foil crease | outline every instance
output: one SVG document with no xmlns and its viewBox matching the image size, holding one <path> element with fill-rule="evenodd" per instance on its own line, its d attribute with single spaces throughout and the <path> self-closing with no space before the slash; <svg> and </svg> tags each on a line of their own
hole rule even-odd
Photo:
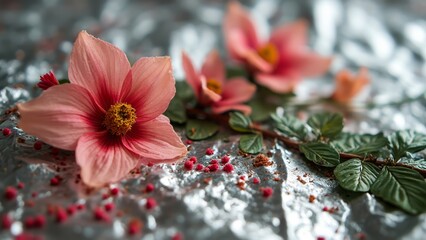
<svg viewBox="0 0 426 240">
<path fill-rule="evenodd" d="M 79 170 L 72 152 L 57 151 L 46 145 L 36 152 L 33 146 L 37 139 L 22 132 L 17 126 L 17 115 L 3 113 L 21 101 L 27 101 L 41 93 L 34 86 L 40 76 L 52 68 L 60 79 L 65 76 L 73 39 L 82 28 L 118 46 L 127 53 L 131 62 L 142 56 L 171 55 L 176 79 L 184 79 L 180 58 L 181 51 L 186 50 L 198 65 L 208 51 L 216 46 L 225 55 L 221 27 L 226 1 L 197 1 L 193 0 L 173 1 L 92 1 L 23 0 L 21 1 L 0 1 L 0 109 L 1 115 L 0 128 L 11 128 L 11 136 L 0 136 L 0 194 L 8 186 L 23 182 L 26 187 L 19 191 L 17 201 L 7 201 L 0 197 L 0 215 L 9 214 L 14 221 L 10 231 L 0 230 L 0 239 L 11 239 L 24 231 L 23 223 L 25 217 L 46 213 L 48 205 L 67 206 L 78 203 L 86 205 L 86 210 L 71 217 L 63 224 L 56 223 L 50 216 L 45 228 L 25 231 L 46 239 L 127 239 L 127 222 L 133 218 L 141 219 L 144 224 L 142 234 L 133 238 L 152 239 L 169 239 L 177 233 L 188 239 L 316 239 L 321 236 L 327 239 L 423 239 L 426 231 L 426 215 L 412 216 L 395 209 L 369 194 L 351 194 L 339 188 L 329 171 L 316 167 L 278 142 L 268 140 L 264 149 L 274 164 L 267 167 L 253 167 L 253 157 L 241 155 L 238 150 L 238 136 L 217 135 L 214 139 L 191 143 L 189 156 L 197 156 L 199 163 L 206 164 L 229 153 L 235 172 L 228 174 L 221 171 L 210 173 L 185 170 L 181 161 L 173 165 L 142 166 L 141 172 L 111 186 L 120 188 L 118 197 L 102 199 L 109 190 L 103 189 L 89 193 L 78 182 L 77 174 Z M 282 1 L 274 0 L 244 1 L 265 36 L 274 26 L 300 18 L 307 18 L 311 23 L 310 46 L 321 54 L 332 54 L 334 58 L 331 74 L 318 79 L 307 79 L 297 89 L 297 98 L 302 101 L 313 97 L 329 95 L 333 88 L 332 76 L 342 68 L 357 70 L 361 65 L 369 68 L 373 83 L 354 103 L 354 107 L 365 101 L 384 103 L 423 94 L 426 87 L 426 4 L 421 0 L 400 1 L 382 0 L 373 1 L 353 0 Z M 345 114 L 345 130 L 368 133 L 385 132 L 409 128 L 425 133 L 426 103 L 424 99 L 410 104 L 369 109 L 360 107 Z M 108 202 L 114 202 L 116 206 L 110 223 L 94 221 L 92 210 Z M 148 197 L 156 199 L 159 207 L 149 211 L 144 208 Z M 268 199 L 262 198 L 261 187 L 271 187 L 275 193 Z M 59 174 L 64 180 L 60 186 L 50 186 L 50 178 Z M 154 184 L 156 191 L 147 194 L 142 190 L 149 183 Z M 205 150 L 210 147 L 215 150 L 214 156 L 205 156 Z M 253 184 L 254 177 L 260 178 L 260 184 Z M 246 179 L 241 185 L 241 175 Z M 178 130 L 184 140 L 184 132 Z"/>
</svg>

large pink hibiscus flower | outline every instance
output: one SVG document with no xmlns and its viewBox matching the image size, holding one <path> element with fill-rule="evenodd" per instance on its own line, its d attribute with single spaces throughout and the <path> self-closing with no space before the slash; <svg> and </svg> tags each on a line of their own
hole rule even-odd
<svg viewBox="0 0 426 240">
<path fill-rule="evenodd" d="M 280 93 L 284 93 L 292 91 L 299 81 L 304 77 L 320 75 L 327 71 L 331 62 L 331 58 L 323 57 L 309 51 L 306 46 L 307 42 L 307 25 L 305 21 L 298 21 L 287 25 L 281 26 L 274 30 L 268 40 L 264 40 L 259 38 L 253 23 L 248 14 L 241 6 L 238 2 L 230 2 L 224 22 L 224 33 L 227 48 L 232 58 L 247 65 L 254 73 L 257 82 L 274 91 Z"/>
<path fill-rule="evenodd" d="M 196 71 L 192 63 L 187 54 L 183 52 L 182 55 L 183 66 L 187 80 L 187 81 L 192 88 L 197 98 L 198 102 L 204 106 L 211 107 L 213 113 L 221 113 L 233 110 L 240 111 L 248 115 L 251 113 L 251 108 L 243 103 L 251 99 L 256 90 L 256 86 L 250 83 L 245 79 L 241 77 L 232 78 L 228 80 L 225 75 L 225 67 L 217 51 L 211 51 L 207 56 L 200 71 Z"/>
<path fill-rule="evenodd" d="M 86 184 L 96 187 L 120 180 L 133 168 L 141 163 L 163 163 L 172 162 L 186 154 L 187 150 L 165 116 L 161 115 L 166 109 L 175 92 L 174 81 L 169 57 L 161 57 L 141 58 L 131 67 L 124 53 L 113 45 L 96 38 L 83 31 L 77 37 L 70 59 L 69 70 L 70 84 L 59 85 L 51 87 L 45 91 L 37 98 L 29 102 L 17 105 L 21 116 L 19 126 L 26 132 L 57 148 L 76 151 L 76 160 L 81 169 L 81 177 Z"/>
</svg>

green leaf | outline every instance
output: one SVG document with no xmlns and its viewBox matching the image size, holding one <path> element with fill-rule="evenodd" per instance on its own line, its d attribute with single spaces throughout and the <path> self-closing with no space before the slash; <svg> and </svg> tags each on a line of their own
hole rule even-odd
<svg viewBox="0 0 426 240">
<path fill-rule="evenodd" d="M 380 150 L 388 144 L 388 139 L 381 133 L 375 135 L 367 134 L 343 133 L 341 133 L 335 140 L 330 143 L 335 147 L 337 151 L 342 152 L 356 154 L 378 153 Z"/>
<path fill-rule="evenodd" d="M 62 79 L 58 80 L 58 81 L 60 85 L 62 84 L 66 84 L 70 83 L 69 79 Z"/>
<path fill-rule="evenodd" d="M 416 168 L 426 170 L 426 159 L 423 157 L 407 158 L 403 157 L 397 162 L 400 163 L 405 164 Z"/>
<path fill-rule="evenodd" d="M 246 153 L 253 154 L 259 153 L 262 149 L 263 145 L 263 138 L 261 134 L 249 134 L 241 136 L 239 144 L 239 148 L 244 152 Z"/>
<path fill-rule="evenodd" d="M 189 139 L 194 140 L 202 140 L 210 137 L 217 133 L 219 129 L 219 126 L 215 123 L 204 120 L 199 120 L 191 119 L 187 121 L 186 130 L 186 134 Z"/>
<path fill-rule="evenodd" d="M 252 112 L 250 116 L 253 121 L 260 122 L 268 119 L 271 113 L 275 112 L 276 109 L 278 105 L 273 104 L 269 103 L 263 99 L 259 96 L 255 96 L 253 99 L 248 102 L 248 105 L 252 108 Z"/>
<path fill-rule="evenodd" d="M 243 76 L 246 77 L 247 75 L 247 71 L 243 68 L 230 67 L 226 69 L 226 75 L 228 79 L 235 77 Z"/>
<path fill-rule="evenodd" d="M 365 192 L 369 191 L 371 186 L 376 180 L 379 174 L 380 170 L 378 167 L 373 164 L 368 162 L 364 162 L 358 159 L 352 159 L 345 162 L 341 163 L 334 169 L 334 173 L 338 182 L 340 186 L 348 190 L 359 192 Z"/>
<path fill-rule="evenodd" d="M 318 165 L 328 167 L 333 167 L 339 164 L 340 162 L 340 157 L 338 152 L 330 145 L 324 143 L 316 142 L 311 142 L 313 143 L 309 143 L 301 144 L 299 147 L 300 151 L 306 156 L 306 158 L 312 161 Z"/>
<path fill-rule="evenodd" d="M 186 112 L 185 107 L 183 103 L 180 99 L 174 98 L 173 98 L 168 107 L 168 108 L 164 114 L 165 115 L 172 121 L 177 123 L 182 124 L 186 122 L 187 120 Z"/>
<path fill-rule="evenodd" d="M 426 211 L 426 183 L 421 175 L 417 172 L 411 169 L 395 166 L 384 166 L 376 181 L 371 188 L 371 192 L 377 196 L 390 203 L 399 207 L 409 213 L 414 214 L 418 214 Z"/>
<path fill-rule="evenodd" d="M 185 102 L 191 100 L 194 96 L 193 90 L 192 89 L 188 84 L 186 81 L 176 81 L 175 83 L 176 89 L 176 93 L 175 97 L 185 101 Z"/>
<path fill-rule="evenodd" d="M 340 134 L 343 128 L 343 118 L 341 114 L 333 113 L 318 113 L 309 117 L 307 124 L 313 128 L 316 133 L 324 137 L 331 138 L 333 138 Z"/>
<path fill-rule="evenodd" d="M 404 130 L 402 131 L 398 131 L 389 136 L 389 140 L 390 142 L 389 147 L 392 151 L 395 160 L 398 160 L 403 157 L 407 155 L 407 153 L 415 153 L 420 151 L 426 148 L 426 135 L 410 130 Z"/>
<path fill-rule="evenodd" d="M 250 125 L 251 127 L 251 122 L 250 118 L 246 116 L 240 112 L 231 112 L 229 115 L 229 126 L 231 126 L 231 128 L 238 132 L 251 132 Z"/>
<path fill-rule="evenodd" d="M 286 114 L 282 117 L 280 117 L 276 114 L 272 114 L 271 116 L 273 120 L 275 123 L 275 127 L 281 132 L 289 137 L 295 137 L 299 139 L 299 140 L 303 140 L 305 139 L 307 134 L 307 130 L 304 124 L 295 117 L 291 115 L 287 114 Z"/>
</svg>

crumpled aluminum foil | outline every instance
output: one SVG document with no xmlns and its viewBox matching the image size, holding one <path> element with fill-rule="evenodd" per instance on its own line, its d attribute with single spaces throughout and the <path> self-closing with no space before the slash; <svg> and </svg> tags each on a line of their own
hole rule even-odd
<svg viewBox="0 0 426 240">
<path fill-rule="evenodd" d="M 77 177 L 78 169 L 72 152 L 57 151 L 44 144 L 41 150 L 33 150 L 35 138 L 24 133 L 18 128 L 16 115 L 2 115 L 5 111 L 19 102 L 28 100 L 41 93 L 33 87 L 41 74 L 53 69 L 59 78 L 66 77 L 67 61 L 76 34 L 83 28 L 127 52 L 131 62 L 143 55 L 172 55 L 176 80 L 184 77 L 180 59 L 182 49 L 186 50 L 196 62 L 200 62 L 209 50 L 216 47 L 224 54 L 221 26 L 226 1 L 197 1 L 193 0 L 173 1 L 45 1 L 1 1 L 0 13 L 0 128 L 11 128 L 13 133 L 7 137 L 0 135 L 0 194 L 8 186 L 15 186 L 19 181 L 25 184 L 15 201 L 7 201 L 1 196 L 0 215 L 9 214 L 14 220 L 11 230 L 0 230 L 0 239 L 9 239 L 24 232 L 47 239 L 127 239 L 127 224 L 131 218 L 141 219 L 144 224 L 143 233 L 134 237 L 146 239 L 169 239 L 178 233 L 186 239 L 352 239 L 423 239 L 426 231 L 426 215 L 412 216 L 391 207 L 369 194 L 351 194 L 341 189 L 332 178 L 332 173 L 307 162 L 278 142 L 267 140 L 264 150 L 275 164 L 267 167 L 253 167 L 252 158 L 238 154 L 238 136 L 218 135 L 215 139 L 191 143 L 189 156 L 197 156 L 200 163 L 206 165 L 212 160 L 229 154 L 235 169 L 234 173 L 186 171 L 181 161 L 173 165 L 144 166 L 140 172 L 113 186 L 121 190 L 117 197 L 103 199 L 109 190 L 103 189 L 88 193 L 80 184 Z M 356 70 L 361 66 L 369 67 L 373 84 L 354 102 L 355 110 L 345 112 L 346 130 L 372 133 L 410 128 L 425 133 L 426 103 L 425 99 L 408 104 L 369 109 L 361 106 L 365 101 L 381 104 L 425 93 L 426 59 L 426 4 L 421 0 L 400 1 L 380 0 L 374 1 L 338 0 L 296 1 L 263 0 L 243 2 L 249 9 L 264 34 L 280 23 L 303 17 L 311 21 L 311 47 L 320 53 L 334 56 L 331 74 L 319 79 L 307 79 L 297 90 L 297 99 L 301 101 L 321 96 L 328 96 L 333 90 L 332 75 L 342 68 Z M 77 203 L 84 204 L 87 209 L 72 216 L 64 223 L 57 223 L 49 215 L 44 229 L 24 229 L 23 221 L 26 217 L 46 213 L 49 205 L 67 206 Z M 114 201 L 116 208 L 110 215 L 113 219 L 110 223 L 94 221 L 92 209 Z M 159 206 L 153 210 L 145 210 L 147 197 L 155 198 Z M 65 180 L 58 186 L 50 186 L 50 178 L 58 174 Z M 275 191 L 270 198 L 263 198 L 261 187 L 270 187 Z M 155 184 L 155 191 L 147 194 L 143 190 L 148 183 Z M 209 147 L 215 150 L 214 156 L 205 156 L 205 150 Z M 252 183 L 255 176 L 261 180 L 260 184 Z"/>
</svg>

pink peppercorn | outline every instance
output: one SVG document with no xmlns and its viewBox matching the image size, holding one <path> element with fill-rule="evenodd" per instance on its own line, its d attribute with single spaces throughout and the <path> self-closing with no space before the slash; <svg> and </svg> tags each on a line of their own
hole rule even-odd
<svg viewBox="0 0 426 240">
<path fill-rule="evenodd" d="M 60 183 L 60 178 L 59 178 L 55 176 L 56 177 L 51 178 L 50 181 L 50 185 L 53 186 L 58 186 Z"/>
<path fill-rule="evenodd" d="M 93 211 L 93 213 L 95 220 L 102 221 L 110 222 L 108 221 L 110 221 L 110 217 L 109 216 L 102 208 L 98 207 Z"/>
<path fill-rule="evenodd" d="M 34 225 L 32 225 L 36 228 L 40 228 L 44 227 L 46 223 L 46 219 L 45 216 L 42 215 L 38 215 L 34 217 Z"/>
<path fill-rule="evenodd" d="M 317 237 L 317 240 L 326 240 L 326 238 L 324 237 Z"/>
<path fill-rule="evenodd" d="M 115 207 L 114 203 L 107 203 L 106 205 L 105 203 L 104 209 L 105 207 L 105 211 L 109 212 L 113 210 Z"/>
<path fill-rule="evenodd" d="M 18 182 L 17 187 L 19 189 L 23 189 L 25 186 L 26 185 L 22 182 Z"/>
<path fill-rule="evenodd" d="M 210 148 L 207 148 L 206 153 L 205 151 L 206 155 L 213 155 L 214 154 L 214 150 Z"/>
<path fill-rule="evenodd" d="M 117 196 L 119 193 L 119 189 L 117 188 L 112 188 L 110 191 L 111 196 Z"/>
<path fill-rule="evenodd" d="M 155 208 L 157 205 L 157 203 L 155 199 L 151 198 L 147 198 L 145 207 L 149 210 Z"/>
<path fill-rule="evenodd" d="M 131 235 L 135 235 L 141 233 L 142 227 L 143 226 L 142 222 L 138 219 L 134 219 L 130 221 L 128 225 L 128 234 Z"/>
<path fill-rule="evenodd" d="M 198 159 L 197 161 L 197 157 L 193 156 L 189 158 L 189 161 L 192 161 L 194 164 L 197 163 Z"/>
<path fill-rule="evenodd" d="M 188 170 L 188 171 L 193 169 L 193 162 L 189 160 L 185 162 L 184 165 L 185 169 Z"/>
<path fill-rule="evenodd" d="M 171 239 L 172 240 L 183 240 L 183 237 L 181 233 L 177 233 L 173 235 Z"/>
<path fill-rule="evenodd" d="M 8 136 L 13 132 L 8 128 L 4 128 L 2 131 L 2 134 L 7 137 Z"/>
<path fill-rule="evenodd" d="M 228 173 L 232 172 L 234 169 L 233 165 L 229 163 L 225 164 L 223 167 L 223 171 L 227 172 Z"/>
<path fill-rule="evenodd" d="M 230 161 L 230 157 L 227 155 L 223 156 L 221 159 L 221 163 L 225 164 L 229 162 Z"/>
<path fill-rule="evenodd" d="M 1 217 L 2 223 L 1 227 L 4 229 L 10 229 L 10 228 L 12 225 L 12 220 L 8 214 L 6 214 Z"/>
<path fill-rule="evenodd" d="M 64 209 L 59 207 L 59 208 L 56 209 L 56 213 L 55 216 L 56 220 L 58 223 L 62 223 L 66 221 L 68 217 L 68 216 L 65 210 Z"/>
<path fill-rule="evenodd" d="M 27 217 L 26 219 L 25 217 L 24 224 L 25 228 L 33 228 L 34 226 L 34 218 L 32 217 Z"/>
<path fill-rule="evenodd" d="M 7 200 L 12 200 L 16 198 L 18 193 L 16 188 L 12 187 L 13 186 L 9 186 L 5 189 L 4 196 Z"/>
<path fill-rule="evenodd" d="M 41 149 L 43 145 L 44 144 L 40 141 L 36 141 L 33 146 L 35 150 L 41 150 Z"/>
<path fill-rule="evenodd" d="M 205 167 L 201 164 L 197 164 L 196 169 L 198 171 L 202 171 L 204 168 Z"/>
<path fill-rule="evenodd" d="M 219 163 L 217 159 L 214 159 L 210 161 L 210 164 L 218 164 Z"/>
<path fill-rule="evenodd" d="M 263 197 L 267 198 L 271 196 L 272 196 L 273 192 L 273 189 L 269 187 L 266 187 L 261 189 Z"/>
<path fill-rule="evenodd" d="M 187 141 L 186 139 L 186 144 L 189 145 L 193 143 L 193 141 L 188 139 Z"/>
<path fill-rule="evenodd" d="M 149 183 L 146 185 L 145 192 L 149 193 L 154 191 L 155 189 L 154 185 L 151 183 Z"/>
<path fill-rule="evenodd" d="M 214 172 L 218 170 L 219 168 L 219 164 L 215 163 L 217 164 L 212 164 L 208 166 L 209 170 L 212 172 Z"/>
<path fill-rule="evenodd" d="M 77 207 L 75 205 L 71 205 L 67 207 L 67 212 L 70 216 L 75 215 L 73 214 L 77 211 Z"/>
<path fill-rule="evenodd" d="M 258 178 L 253 178 L 253 184 L 259 184 L 260 183 L 260 179 Z"/>
<path fill-rule="evenodd" d="M 81 211 L 81 210 L 85 209 L 85 205 L 81 204 L 79 204 L 76 206 L 77 210 Z"/>
</svg>

